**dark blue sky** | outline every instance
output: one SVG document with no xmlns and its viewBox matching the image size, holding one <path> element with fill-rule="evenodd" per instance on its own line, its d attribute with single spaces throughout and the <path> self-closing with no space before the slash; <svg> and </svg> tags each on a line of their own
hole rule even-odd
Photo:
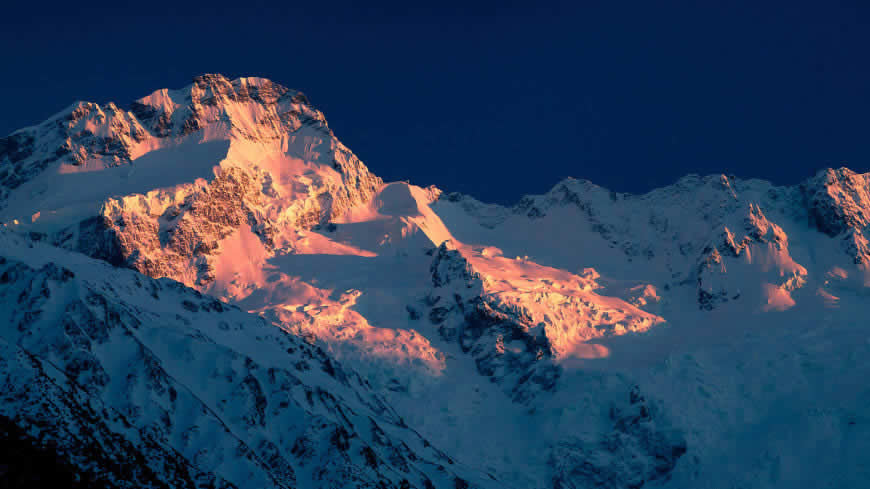
<svg viewBox="0 0 870 489">
<path fill-rule="evenodd" d="M 793 184 L 825 166 L 847 166 L 864 172 L 870 168 L 870 4 L 863 2 L 576 2 L 556 3 L 436 2 L 425 8 L 406 2 L 363 8 L 363 2 L 310 2 L 277 6 L 254 1 L 212 2 L 178 6 L 144 1 L 135 6 L 74 2 L 55 7 L 35 2 L 4 7 L 0 17 L 0 134 L 38 122 L 75 100 L 127 103 L 158 88 L 185 86 L 197 73 L 218 72 L 231 76 L 258 75 L 304 91 L 326 115 L 337 135 L 380 176 L 472 194 L 486 201 L 513 202 L 523 194 L 544 192 L 564 176 L 584 177 L 616 191 L 640 192 L 669 183 L 687 173 L 731 173 Z"/>
</svg>

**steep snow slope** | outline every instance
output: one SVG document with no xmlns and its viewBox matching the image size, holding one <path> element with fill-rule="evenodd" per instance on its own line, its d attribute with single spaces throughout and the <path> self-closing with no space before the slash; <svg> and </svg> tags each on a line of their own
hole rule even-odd
<svg viewBox="0 0 870 489">
<path fill-rule="evenodd" d="M 2 202 L 0 220 L 22 230 L 43 234 L 53 243 L 136 269 L 152 276 L 169 276 L 190 285 L 211 283 L 220 252 L 216 243 L 241 227 L 249 227 L 266 246 L 274 247 L 282 230 L 314 225 L 334 217 L 355 204 L 366 201 L 382 182 L 333 136 L 322 114 L 311 106 L 303 95 L 261 78 L 242 78 L 230 81 L 220 75 L 203 75 L 181 90 L 161 90 L 135 102 L 129 112 L 110 104 L 78 103 L 37 126 L 15 132 L 0 144 Z"/>
<path fill-rule="evenodd" d="M 810 227 L 804 189 L 777 189 L 760 182 L 728 182 L 728 189 L 721 178 L 688 179 L 606 219 L 599 216 L 589 230 L 581 205 L 557 202 L 535 219 L 504 209 L 504 223 L 492 226 L 493 206 L 486 222 L 447 199 L 436 200 L 439 192 L 400 184 L 386 185 L 373 201 L 320 228 L 306 232 L 292 253 L 274 255 L 263 262 L 274 278 L 258 284 L 242 303 L 320 339 L 331 351 L 388 390 L 390 401 L 421 431 L 466 460 L 522 487 L 631 487 L 654 482 L 676 487 L 799 486 L 800 480 L 830 480 L 852 486 L 866 474 L 864 410 L 866 362 L 859 362 L 869 343 L 861 318 L 868 313 L 863 265 L 837 235 L 834 239 Z M 781 403 L 797 404 L 778 422 L 797 426 L 784 444 L 772 424 Z M 807 472 L 804 462 L 821 441 L 837 448 L 818 458 L 820 474 Z M 328 293 L 317 297 L 285 290 L 286 284 L 304 283 Z M 843 394 L 830 396 L 828 375 L 836 375 Z M 836 469 L 846 450 L 855 470 Z M 821 348 L 816 343 L 830 331 L 831 339 Z M 606 232 L 623 239 L 602 243 Z M 742 202 L 734 186 L 748 196 Z"/>
<path fill-rule="evenodd" d="M 302 335 L 312 335 L 344 363 L 365 375 L 373 385 L 384 388 L 393 406 L 423 432 L 468 458 L 474 465 L 520 487 L 544 487 L 557 478 L 564 484 L 582 485 L 597 478 L 621 486 L 643 480 L 665 478 L 685 449 L 680 433 L 671 427 L 666 416 L 646 407 L 644 417 L 639 415 L 641 393 L 627 380 L 607 376 L 583 390 L 615 408 L 586 413 L 586 437 L 582 442 L 549 428 L 563 417 L 545 408 L 556 391 L 564 362 L 604 355 L 607 349 L 588 340 L 647 330 L 663 320 L 619 298 L 599 295 L 596 274 L 589 269 L 581 276 L 526 261 L 504 258 L 493 248 L 476 248 L 457 241 L 429 206 L 438 193 L 399 182 L 384 186 L 369 204 L 355 208 L 326 227 L 298 233 L 291 252 L 279 250 L 271 256 L 261 247 L 262 270 L 251 287 L 225 288 L 220 279 L 213 285 L 244 307 L 283 324 Z M 591 461 L 582 473 L 555 467 L 559 460 L 580 457 L 587 451 L 610 454 Z M 634 465 L 614 462 L 624 450 L 638 460 Z M 542 418 L 532 415 L 541 408 L 550 414 Z M 599 444 L 612 444 L 603 452 Z"/>
<path fill-rule="evenodd" d="M 686 440 L 687 452 L 672 472 L 668 487 L 860 487 L 870 468 L 867 401 L 870 391 L 864 381 L 870 366 L 865 360 L 870 344 L 866 318 L 870 312 L 866 252 L 862 247 L 866 224 L 868 177 L 842 169 L 827 170 L 797 187 L 774 187 L 766 182 L 719 177 L 686 177 L 673 186 L 639 196 L 612 193 L 584 181 L 566 180 L 546 195 L 527 197 L 512 209 L 486 205 L 456 194 L 446 196 L 431 206 L 454 235 L 465 242 L 495 245 L 505 252 L 569 271 L 595 267 L 605 291 L 616 295 L 641 289 L 652 300 L 640 305 L 668 321 L 666 327 L 653 329 L 647 334 L 603 338 L 595 342 L 607 353 L 596 359 L 564 364 L 557 389 L 545 406 L 552 414 L 544 417 L 570 434 L 577 411 L 587 424 L 588 409 L 576 406 L 607 404 L 589 393 L 590 373 L 632 379 L 648 398 L 657 400 Z"/>
<path fill-rule="evenodd" d="M 420 434 L 474 469 L 456 469 L 458 476 L 485 484 L 490 473 L 501 487 L 802 487 L 856 487 L 868 476 L 868 376 L 866 316 L 870 313 L 867 229 L 870 222 L 870 177 L 842 169 L 825 171 L 795 187 L 777 187 L 759 180 L 688 176 L 673 185 L 639 196 L 614 193 L 588 182 L 568 179 L 543 196 L 529 196 L 512 208 L 480 203 L 469 197 L 401 183 L 383 184 L 331 134 L 322 115 L 300 94 L 263 79 L 205 75 L 183 90 L 160 90 L 124 110 L 81 103 L 42 124 L 0 140 L 0 217 L 12 231 L 159 277 L 170 277 L 264 317 L 272 325 L 317 345 L 361 378 L 362 397 L 383 395 L 385 412 L 392 412 Z M 341 465 L 310 473 L 341 479 L 361 472 Z M 283 424 L 266 413 L 264 434 L 274 444 Z M 329 386 L 328 393 L 343 397 L 347 386 Z M 444 465 L 436 452 L 420 458 Z M 260 351 L 239 352 L 260 363 Z M 226 478 L 213 466 L 202 473 Z M 230 341 L 247 342 L 247 329 Z M 195 364 L 189 371 L 216 368 Z"/>
<path fill-rule="evenodd" d="M 0 341 L 3 393 L 2 414 L 58 447 L 85 470 L 101 472 L 106 482 L 122 487 L 392 487 L 500 486 L 488 477 L 460 465 L 416 434 L 358 375 L 345 370 L 321 350 L 260 319 L 166 279 L 158 281 L 4 233 L 0 235 L 0 294 L 4 303 Z"/>
</svg>

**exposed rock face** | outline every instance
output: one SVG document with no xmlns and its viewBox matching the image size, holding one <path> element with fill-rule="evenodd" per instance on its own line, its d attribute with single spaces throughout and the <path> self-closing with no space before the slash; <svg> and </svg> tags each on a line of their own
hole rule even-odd
<svg viewBox="0 0 870 489">
<path fill-rule="evenodd" d="M 529 196 L 509 208 L 402 182 L 385 185 L 332 134 L 323 115 L 301 94 L 265 79 L 203 75 L 181 90 L 160 90 L 124 108 L 79 102 L 46 121 L 0 140 L 0 283 L 0 348 L 1 420 L 31 431 L 27 443 L 47 446 L 83 475 L 109 487 L 502 487 L 515 480 L 518 487 L 696 487 L 717 461 L 710 447 L 739 443 L 745 452 L 755 446 L 750 428 L 786 424 L 766 411 L 799 411 L 834 378 L 849 389 L 827 399 L 866 406 L 853 381 L 867 353 L 854 317 L 865 317 L 870 279 L 870 177 L 842 169 L 824 171 L 798 186 L 784 187 L 722 175 L 689 177 L 643 195 L 621 194 L 583 180 L 565 179 L 545 195 Z M 850 412 L 819 427 L 824 436 L 795 427 L 809 447 L 828 434 L 846 444 L 861 437 L 864 416 Z M 721 479 L 721 487 L 744 487 L 733 478 Z M 778 476 L 779 459 L 771 459 L 771 482 Z M 725 366 L 711 374 L 705 357 Z"/>
<path fill-rule="evenodd" d="M 870 183 L 867 175 L 858 174 L 846 168 L 823 170 L 801 186 L 807 198 L 807 203 L 813 223 L 819 230 L 831 236 L 836 236 L 850 228 L 865 228 L 870 222 Z"/>
<path fill-rule="evenodd" d="M 605 303 L 592 291 L 597 285 L 594 277 L 570 276 L 562 281 L 548 274 L 546 269 L 529 268 L 528 273 L 542 273 L 538 280 L 527 280 L 528 274 L 520 277 L 488 275 L 493 271 L 478 270 L 459 252 L 443 242 L 434 252 L 430 268 L 433 289 L 418 305 L 445 341 L 459 344 L 462 351 L 473 357 L 479 373 L 498 383 L 514 402 L 526 403 L 542 392 L 553 391 L 563 370 L 557 361 L 576 356 L 595 355 L 593 347 L 587 345 L 587 341 L 603 337 L 645 331 L 663 319 L 646 313 L 627 303 L 612 299 Z M 504 267 L 504 257 L 491 257 L 493 267 Z M 497 282 L 506 281 L 510 284 L 507 288 Z M 483 268 L 489 262 L 478 262 Z"/>
<path fill-rule="evenodd" d="M 322 351 L 258 318 L 170 281 L 157 281 L 129 271 L 116 271 L 105 265 L 5 235 L 0 237 L 5 256 L 0 261 L 0 298 L 18 306 L 2 310 L 3 339 L 0 343 L 0 382 L 4 387 L 0 414 L 23 426 L 38 428 L 39 437 L 56 445 L 74 464 L 92 468 L 102 481 L 114 487 L 440 487 L 468 480 L 472 474 L 459 475 L 450 468 L 454 461 L 418 436 L 358 375 L 344 370 Z"/>
<path fill-rule="evenodd" d="M 479 373 L 499 384 L 514 401 L 526 402 L 538 392 L 553 389 L 560 374 L 560 369 L 551 362 L 543 361 L 551 359 L 553 355 L 550 345 L 541 328 L 530 327 L 528 319 L 516 314 L 508 314 L 493 308 L 484 297 L 483 281 L 458 251 L 449 249 L 445 242 L 434 251 L 431 267 L 433 290 L 422 302 L 421 307 L 428 311 L 426 315 L 431 323 L 436 326 L 441 337 L 448 342 L 458 343 L 462 351 L 473 357 Z M 505 350 L 505 343 L 509 343 L 512 348 Z"/>
<path fill-rule="evenodd" d="M 823 170 L 801 186 L 806 199 L 811 223 L 821 231 L 831 236 L 842 239 L 843 248 L 854 260 L 855 264 L 870 265 L 870 255 L 865 234 L 870 221 L 870 174 L 858 174 L 846 168 Z"/>
<path fill-rule="evenodd" d="M 84 165 L 88 160 L 97 161 L 102 165 L 111 167 L 129 163 L 136 146 L 149 138 L 149 134 L 133 116 L 109 102 L 105 107 L 89 102 L 77 102 L 40 125 L 20 130 L 5 138 L 0 139 L 0 162 L 7 162 L 0 174 L 0 199 L 6 200 L 10 192 L 49 168 L 62 163 L 78 166 Z"/>
<path fill-rule="evenodd" d="M 446 216 L 454 216 L 453 207 L 458 207 L 487 231 L 478 234 L 497 236 L 501 230 L 515 227 L 550 229 L 557 223 L 570 227 L 563 242 L 547 242 L 538 247 L 530 240 L 518 239 L 523 245 L 505 252 L 521 254 L 537 253 L 549 259 L 546 264 L 562 267 L 582 267 L 596 264 L 582 262 L 582 253 L 570 254 L 571 248 L 593 247 L 592 255 L 600 257 L 602 248 L 617 252 L 607 259 L 623 262 L 650 277 L 657 276 L 656 286 L 665 290 L 695 284 L 697 303 L 701 309 L 709 310 L 740 297 L 747 298 L 745 288 L 730 270 L 753 264 L 761 277 L 781 296 L 801 287 L 807 273 L 805 264 L 795 261 L 789 249 L 791 232 L 798 233 L 797 241 L 803 256 L 824 243 L 804 234 L 816 229 L 840 242 L 839 247 L 851 263 L 859 267 L 855 274 L 861 275 L 870 263 L 866 234 L 870 216 L 870 177 L 842 168 L 826 170 L 797 186 L 776 187 L 765 181 L 736 179 L 725 175 L 704 177 L 690 175 L 670 186 L 639 195 L 614 193 L 583 180 L 565 179 L 545 195 L 525 197 L 511 209 L 485 206 L 468 197 L 452 194 L 443 197 L 435 209 L 443 208 Z M 606 272 L 618 276 L 628 275 L 617 267 Z"/>
<path fill-rule="evenodd" d="M 220 252 L 220 241 L 243 226 L 253 229 L 266 246 L 274 247 L 272 223 L 259 211 L 262 201 L 260 187 L 249 172 L 237 167 L 231 167 L 221 171 L 208 185 L 198 188 L 186 188 L 190 193 L 174 196 L 162 213 L 155 215 L 142 211 L 143 196 L 134 196 L 108 200 L 101 211 L 101 222 L 106 226 L 93 236 L 93 241 L 79 235 L 88 244 L 99 243 L 100 234 L 111 235 L 118 241 L 123 264 L 152 277 L 170 277 L 191 285 L 205 286 L 214 279 L 209 259 Z M 76 250 L 89 251 L 79 243 Z"/>
<path fill-rule="evenodd" d="M 741 280 L 732 278 L 734 274 L 729 272 L 729 268 L 751 266 L 763 269 L 757 272 L 757 276 L 765 277 L 766 283 L 782 297 L 789 297 L 788 294 L 804 285 L 807 271 L 804 267 L 794 262 L 789 254 L 787 236 L 780 226 L 769 221 L 756 203 L 750 203 L 748 211 L 743 221 L 742 236 L 737 235 L 724 225 L 719 236 L 704 249 L 697 271 L 698 295 L 698 304 L 701 309 L 712 310 L 719 304 L 740 298 L 742 293 Z M 774 273 L 766 273 L 766 269 L 774 268 Z"/>
<path fill-rule="evenodd" d="M 154 277 L 170 277 L 190 285 L 204 286 L 213 281 L 212 262 L 221 252 L 220 241 L 241 227 L 250 228 L 269 249 L 275 246 L 275 229 L 308 228 L 321 224 L 368 200 L 382 184 L 332 133 L 322 113 L 311 106 L 305 96 L 262 78 L 227 79 L 220 75 L 204 75 L 182 90 L 161 90 L 133 103 L 130 111 L 123 111 L 113 104 L 78 103 L 40 125 L 19 131 L 0 141 L 0 162 L 5 162 L 0 179 L 0 208 L 9 206 L 10 192 L 31 181 L 30 185 L 17 193 L 45 195 L 64 185 L 53 181 L 73 173 L 111 169 L 125 174 L 123 181 L 144 180 L 131 186 L 142 191 L 126 194 L 116 185 L 106 185 L 104 193 L 88 194 L 73 188 L 67 201 L 90 199 L 90 208 L 82 215 L 60 217 L 45 206 L 6 210 L 7 218 L 32 220 L 37 229 L 42 221 L 50 222 L 53 243 L 133 268 Z M 137 170 L 140 161 L 159 159 L 161 154 L 191 145 L 215 143 L 226 140 L 226 151 L 198 156 L 202 161 L 180 159 L 177 165 L 202 168 L 197 174 L 171 167 L 164 170 L 167 185 L 151 188 Z"/>
</svg>

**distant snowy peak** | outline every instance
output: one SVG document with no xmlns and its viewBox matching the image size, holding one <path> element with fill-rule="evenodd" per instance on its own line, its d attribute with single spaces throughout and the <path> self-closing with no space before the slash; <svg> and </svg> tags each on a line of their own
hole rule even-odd
<svg viewBox="0 0 870 489">
<path fill-rule="evenodd" d="M 511 207 L 480 203 L 472 197 L 457 193 L 444 194 L 441 199 L 462 204 L 466 211 L 489 224 L 504 220 L 505 214 L 523 214 L 531 218 L 543 217 L 550 209 L 574 205 L 585 213 L 595 215 L 596 208 L 624 206 L 620 202 L 642 204 L 654 213 L 657 208 L 687 206 L 687 210 L 699 210 L 704 218 L 723 219 L 729 214 L 752 203 L 755 207 L 771 205 L 794 216 L 806 215 L 814 227 L 831 236 L 837 236 L 850 230 L 861 231 L 870 225 L 870 174 L 859 174 L 845 167 L 837 169 L 828 168 L 820 171 L 814 176 L 795 186 L 776 186 L 764 180 L 752 179 L 745 180 L 723 174 L 703 176 L 692 174 L 683 177 L 673 184 L 642 194 L 631 194 L 612 191 L 584 179 L 565 178 L 544 195 L 525 195 L 518 203 Z M 712 215 L 707 210 L 715 210 Z"/>
<path fill-rule="evenodd" d="M 469 212 L 489 216 L 509 212 L 515 214 L 525 214 L 532 218 L 545 216 L 547 209 L 569 205 L 579 206 L 584 209 L 590 205 L 624 201 L 654 204 L 691 204 L 709 206 L 714 203 L 723 207 L 733 207 L 733 203 L 754 199 L 773 200 L 791 199 L 793 205 L 801 205 L 800 199 L 806 198 L 806 207 L 814 213 L 819 229 L 831 235 L 836 235 L 851 226 L 866 227 L 870 222 L 870 174 L 859 174 L 847 168 L 832 169 L 828 168 L 820 171 L 814 176 L 795 186 L 776 186 L 765 180 L 753 179 L 741 179 L 723 174 L 701 176 L 696 174 L 685 175 L 673 184 L 652 190 L 643 194 L 633 194 L 613 191 L 586 180 L 569 177 L 560 181 L 544 194 L 523 196 L 515 205 L 508 207 L 480 202 L 468 195 L 454 192 L 442 194 L 441 199 L 462 204 Z"/>
<path fill-rule="evenodd" d="M 588 213 L 595 213 L 594 207 L 609 203 L 634 202 L 656 205 L 695 205 L 704 208 L 716 206 L 725 209 L 733 209 L 742 198 L 737 194 L 742 190 L 756 191 L 770 185 L 766 182 L 757 180 L 741 181 L 723 174 L 703 176 L 691 174 L 681 178 L 672 185 L 655 189 L 645 194 L 632 194 L 612 191 L 584 179 L 567 178 L 561 181 L 545 194 L 524 196 L 512 209 L 514 213 L 525 214 L 532 218 L 541 217 L 551 208 L 572 205 L 576 206 Z"/>
<path fill-rule="evenodd" d="M 504 248 L 506 253 L 529 256 L 542 264 L 570 270 L 594 267 L 605 275 L 645 281 L 665 288 L 695 286 L 698 306 L 709 310 L 723 303 L 746 297 L 761 297 L 761 308 L 781 310 L 794 304 L 792 293 L 814 279 L 823 282 L 828 273 L 853 277 L 856 284 L 870 284 L 870 245 L 866 236 L 870 217 L 870 174 L 859 174 L 843 168 L 824 170 L 799 185 L 779 187 L 762 180 L 744 180 L 724 175 L 687 175 L 671 185 L 638 195 L 613 192 L 585 180 L 564 179 L 543 195 L 528 195 L 511 207 L 484 204 L 461 194 L 446 194 L 434 206 L 461 240 L 487 243 Z M 476 231 L 467 224 L 469 218 L 483 229 Z M 557 232 L 559 239 L 546 238 Z M 807 263 L 809 256 L 819 263 Z"/>
</svg>

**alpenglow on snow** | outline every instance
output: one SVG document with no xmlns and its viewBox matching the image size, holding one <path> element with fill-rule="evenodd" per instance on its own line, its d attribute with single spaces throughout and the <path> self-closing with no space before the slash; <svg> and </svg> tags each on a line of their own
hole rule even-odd
<svg viewBox="0 0 870 489">
<path fill-rule="evenodd" d="M 870 330 L 864 318 L 870 316 L 870 176 L 844 168 L 824 170 L 798 185 L 786 186 L 722 175 L 688 177 L 642 195 L 615 193 L 584 180 L 564 179 L 543 195 L 529 195 L 508 208 L 437 188 L 383 181 L 338 140 L 324 117 L 302 93 L 265 79 L 202 75 L 185 88 L 159 90 L 126 106 L 78 102 L 43 122 L 0 139 L 0 367 L 5 444 L 52 456 L 57 479 L 115 488 L 608 488 L 861 487 L 870 476 Z"/>
</svg>

